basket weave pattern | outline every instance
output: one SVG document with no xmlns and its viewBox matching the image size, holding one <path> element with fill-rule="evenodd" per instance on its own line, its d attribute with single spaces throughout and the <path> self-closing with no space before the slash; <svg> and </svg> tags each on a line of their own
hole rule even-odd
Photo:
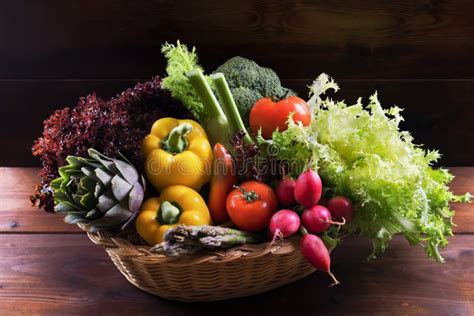
<svg viewBox="0 0 474 316">
<path fill-rule="evenodd" d="M 297 239 L 284 240 L 270 247 L 266 244 L 242 246 L 219 252 L 210 252 L 179 258 L 172 258 L 162 255 L 148 252 L 149 247 L 134 245 L 122 238 L 114 238 L 106 232 L 88 233 L 89 238 L 96 244 L 104 246 L 111 259 L 123 275 L 133 284 L 143 290 L 167 299 L 182 301 L 212 301 L 247 296 L 267 291 L 302 278 L 315 271 L 302 256 L 299 250 Z"/>
</svg>

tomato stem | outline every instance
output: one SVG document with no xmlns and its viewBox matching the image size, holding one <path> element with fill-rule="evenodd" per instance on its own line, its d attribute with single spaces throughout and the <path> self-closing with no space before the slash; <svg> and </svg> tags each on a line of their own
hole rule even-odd
<svg viewBox="0 0 474 316">
<path fill-rule="evenodd" d="M 242 194 L 243 198 L 247 201 L 246 202 L 250 203 L 258 199 L 260 199 L 260 195 L 255 192 L 256 191 L 247 191 L 241 187 L 239 186 L 234 186 L 234 188 L 238 189 Z"/>
</svg>

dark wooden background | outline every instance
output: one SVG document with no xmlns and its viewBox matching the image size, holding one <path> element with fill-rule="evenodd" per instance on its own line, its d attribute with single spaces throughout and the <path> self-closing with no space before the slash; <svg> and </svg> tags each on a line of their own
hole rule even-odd
<svg viewBox="0 0 474 316">
<path fill-rule="evenodd" d="M 474 165 L 474 131 L 472 127 L 474 91 L 474 2 L 469 0 L 380 1 L 376 0 L 343 1 L 301 0 L 297 1 L 255 0 L 224 1 L 144 0 L 129 1 L 125 0 L 16 0 L 0 2 L 0 166 L 30 166 L 39 164 L 30 155 L 31 141 L 41 133 L 43 120 L 56 108 L 77 103 L 79 96 L 95 91 L 102 97 L 111 97 L 139 80 L 145 80 L 164 71 L 164 62 L 159 46 L 165 41 L 180 41 L 196 46 L 203 65 L 210 71 L 227 58 L 236 55 L 243 55 L 275 69 L 287 85 L 306 95 L 305 85 L 321 72 L 329 73 L 342 85 L 340 97 L 354 102 L 357 96 L 367 97 L 376 89 L 385 106 L 396 104 L 405 108 L 406 122 L 403 127 L 413 132 L 416 140 L 430 148 L 439 148 L 444 155 L 442 165 Z"/>
</svg>

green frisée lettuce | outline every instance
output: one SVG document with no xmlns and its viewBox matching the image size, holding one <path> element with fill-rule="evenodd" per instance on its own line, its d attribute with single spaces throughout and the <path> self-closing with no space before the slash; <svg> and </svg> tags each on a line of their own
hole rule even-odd
<svg viewBox="0 0 474 316">
<path fill-rule="evenodd" d="M 426 150 L 414 144 L 411 135 L 406 131 L 399 131 L 399 123 L 403 120 L 398 107 L 383 109 L 378 100 L 376 93 L 370 97 L 368 105 L 364 107 L 360 98 L 356 104 L 348 106 L 343 102 L 337 102 L 320 96 L 329 88 L 337 90 L 337 85 L 328 76 L 323 74 L 315 81 L 310 89 L 310 98 L 309 103 L 313 111 L 313 122 L 306 128 L 289 120 L 289 128 L 283 132 L 274 132 L 271 143 L 279 149 L 277 158 L 300 163 L 291 164 L 294 174 L 300 173 L 310 159 L 322 178 L 324 186 L 335 194 L 349 197 L 356 204 L 356 217 L 346 225 L 347 232 L 358 233 L 373 239 L 373 252 L 371 258 L 383 252 L 394 235 L 400 233 L 413 245 L 422 245 L 428 256 L 443 262 L 439 250 L 448 244 L 447 237 L 452 235 L 452 218 L 454 214 L 449 205 L 450 202 L 468 202 L 471 198 L 469 193 L 460 196 L 452 194 L 447 185 L 454 177 L 444 168 L 435 169 L 431 166 L 441 155 L 435 150 Z"/>
<path fill-rule="evenodd" d="M 195 48 L 190 49 L 185 45 L 177 41 L 176 45 L 174 44 L 166 43 L 163 45 L 161 50 L 167 61 L 167 65 L 166 69 L 167 75 L 162 81 L 163 87 L 170 90 L 173 97 L 181 101 L 186 108 L 202 123 L 201 119 L 206 116 L 205 108 L 190 82 L 188 81 L 187 73 L 194 70 L 199 70 L 204 71 L 198 62 L 198 57 Z"/>
</svg>

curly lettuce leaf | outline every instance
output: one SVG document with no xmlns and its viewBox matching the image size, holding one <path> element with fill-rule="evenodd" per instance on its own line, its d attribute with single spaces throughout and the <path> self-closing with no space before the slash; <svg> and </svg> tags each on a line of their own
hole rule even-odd
<svg viewBox="0 0 474 316">
<path fill-rule="evenodd" d="M 283 132 L 276 131 L 270 142 L 279 149 L 278 159 L 289 161 L 295 174 L 299 174 L 311 159 L 323 179 L 324 186 L 331 189 L 335 195 L 346 195 L 356 204 L 356 216 L 345 228 L 350 232 L 358 233 L 373 239 L 373 251 L 370 258 L 384 252 L 393 236 L 400 233 L 413 245 L 422 245 L 428 256 L 443 261 L 438 249 L 445 247 L 448 242 L 447 237 L 452 235 L 452 218 L 454 214 L 449 205 L 450 202 L 466 202 L 470 200 L 470 193 L 458 197 L 449 190 L 448 184 L 454 177 L 445 169 L 433 169 L 432 165 L 440 158 L 439 152 L 426 150 L 413 143 L 413 139 L 409 133 L 398 128 L 403 118 L 400 114 L 402 110 L 397 107 L 382 109 L 375 92 L 367 106 L 363 106 L 360 98 L 355 105 L 348 106 L 345 102 L 335 102 L 329 98 L 321 99 L 318 95 L 312 94 L 315 105 L 313 122 L 307 128 L 289 118 L 289 128 Z M 329 83 L 330 77 L 317 78 Z M 326 86 L 323 81 L 318 86 Z"/>
</svg>

